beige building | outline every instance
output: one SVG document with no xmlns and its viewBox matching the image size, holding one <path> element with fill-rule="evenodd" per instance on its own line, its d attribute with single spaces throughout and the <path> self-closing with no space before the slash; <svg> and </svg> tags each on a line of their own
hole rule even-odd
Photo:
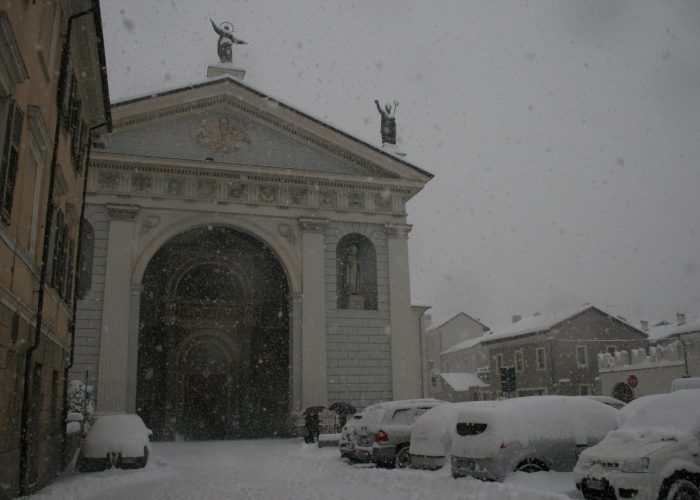
<svg viewBox="0 0 700 500">
<path fill-rule="evenodd" d="M 195 439 L 267 436 L 289 433 L 292 419 L 308 407 L 346 400 L 359 409 L 378 401 L 421 397 L 420 317 L 425 308 L 411 308 L 409 282 L 407 204 L 432 176 L 389 148 L 368 144 L 265 94 L 242 80 L 245 72 L 228 64 L 210 65 L 208 78 L 187 86 L 113 104 L 114 131 L 92 152 L 86 214 L 91 244 L 86 246 L 85 292 L 78 304 L 75 375 L 96 387 L 98 411 L 134 411 L 141 414 L 158 439 Z"/>
<path fill-rule="evenodd" d="M 98 125 L 109 121 L 108 92 L 98 3 L 86 0 L 56 1 L 3 0 L 0 6 L 0 388 L 0 496 L 27 493 L 42 486 L 60 470 L 62 463 L 65 375 L 70 364 L 73 280 L 86 158 L 91 132 L 99 131 Z M 69 17 L 79 12 L 85 13 L 69 23 Z"/>
</svg>

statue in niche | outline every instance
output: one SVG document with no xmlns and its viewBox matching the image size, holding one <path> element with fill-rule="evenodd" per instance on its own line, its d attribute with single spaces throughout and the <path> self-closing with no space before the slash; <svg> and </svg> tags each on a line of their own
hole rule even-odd
<svg viewBox="0 0 700 500">
<path fill-rule="evenodd" d="M 221 63 L 232 63 L 232 44 L 246 44 L 246 42 L 240 39 L 237 39 L 233 34 L 233 25 L 229 22 L 223 22 L 218 25 L 212 20 L 210 19 L 214 30 L 219 36 L 217 48 L 218 55 Z"/>
<path fill-rule="evenodd" d="M 384 110 L 379 104 L 378 100 L 374 100 L 376 106 L 381 116 L 381 136 L 383 144 L 396 144 L 396 127 L 395 112 L 399 103 L 395 100 L 392 104 L 387 102 L 384 106 Z"/>
<path fill-rule="evenodd" d="M 344 277 L 344 289 L 348 299 L 347 309 L 364 309 L 365 303 L 362 293 L 362 269 L 357 246 L 353 245 L 349 249 L 344 268 L 345 272 Z"/>
</svg>

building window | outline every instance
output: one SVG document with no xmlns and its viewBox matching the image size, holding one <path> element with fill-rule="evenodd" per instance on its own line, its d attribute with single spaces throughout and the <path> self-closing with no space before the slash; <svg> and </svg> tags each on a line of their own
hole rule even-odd
<svg viewBox="0 0 700 500">
<path fill-rule="evenodd" d="M 616 346 L 614 345 L 606 345 L 606 352 L 612 356 L 614 357 L 614 355 L 617 350 Z"/>
<path fill-rule="evenodd" d="M 536 351 L 536 362 L 537 370 L 546 370 L 546 365 L 545 348 L 537 348 Z"/>
<path fill-rule="evenodd" d="M 587 350 L 586 346 L 576 346 L 576 355 L 577 367 L 588 367 L 588 361 Z"/>
<path fill-rule="evenodd" d="M 71 234 L 71 226 L 67 223 L 61 210 L 57 210 L 54 220 L 53 241 L 51 256 L 50 284 L 54 287 L 61 297 L 68 303 L 72 293 L 73 261 L 73 257 L 75 244 Z"/>
<path fill-rule="evenodd" d="M 2 140 L 0 162 L 0 215 L 6 224 L 10 223 L 16 177 L 17 173 L 21 135 L 23 123 L 23 114 L 13 99 L 4 99 L 0 104 L 0 118 L 3 129 L 0 139 Z"/>
<path fill-rule="evenodd" d="M 524 362 L 523 351 L 521 350 L 517 350 L 514 352 L 515 368 L 516 372 L 522 372 L 524 369 Z"/>
</svg>

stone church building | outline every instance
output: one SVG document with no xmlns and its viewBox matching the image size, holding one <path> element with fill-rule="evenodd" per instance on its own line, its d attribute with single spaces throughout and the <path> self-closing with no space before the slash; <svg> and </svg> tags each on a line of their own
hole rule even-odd
<svg viewBox="0 0 700 500">
<path fill-rule="evenodd" d="M 359 408 L 383 400 L 414 398 L 422 395 L 419 309 L 410 305 L 406 204 L 433 176 L 388 150 L 370 145 L 269 96 L 242 81 L 244 72 L 222 64 L 209 67 L 210 79 L 180 88 L 112 104 L 113 130 L 91 153 L 80 268 L 73 377 L 94 385 L 98 411 L 137 411 L 160 439 L 172 439 L 175 434 L 191 439 L 269 436 L 289 433 L 292 419 L 308 407 L 346 400 Z"/>
</svg>

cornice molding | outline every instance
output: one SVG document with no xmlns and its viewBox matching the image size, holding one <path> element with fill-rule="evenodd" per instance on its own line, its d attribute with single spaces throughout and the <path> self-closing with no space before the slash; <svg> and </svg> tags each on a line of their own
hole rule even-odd
<svg viewBox="0 0 700 500">
<path fill-rule="evenodd" d="M 386 234 L 388 238 L 397 239 L 407 239 L 410 232 L 413 226 L 406 224 L 386 224 L 384 229 Z"/>
</svg>

